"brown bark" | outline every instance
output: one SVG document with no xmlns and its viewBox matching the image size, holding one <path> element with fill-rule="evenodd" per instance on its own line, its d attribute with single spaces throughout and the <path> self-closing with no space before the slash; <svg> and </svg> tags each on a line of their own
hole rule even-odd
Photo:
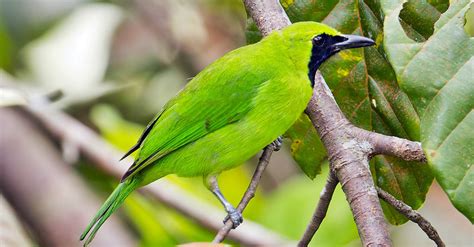
<svg viewBox="0 0 474 247">
<path fill-rule="evenodd" d="M 11 206 L 1 194 L 0 196 L 0 214 L 2 218 L 0 226 L 0 241 L 3 247 L 31 246 L 34 246 L 32 241 L 27 234 L 21 222 L 18 218 L 16 214 Z"/>
<path fill-rule="evenodd" d="M 331 168 L 336 174 L 349 203 L 358 229 L 361 240 L 364 246 L 382 245 L 383 246 L 391 246 L 391 242 L 387 228 L 387 224 L 384 218 L 369 168 L 368 160 L 368 156 L 372 151 L 372 145 L 366 141 L 361 141 L 360 136 L 360 129 L 356 128 L 350 124 L 338 107 L 330 91 L 319 72 L 316 77 L 313 96 L 306 110 L 306 112 L 315 126 L 327 150 Z"/>
</svg>

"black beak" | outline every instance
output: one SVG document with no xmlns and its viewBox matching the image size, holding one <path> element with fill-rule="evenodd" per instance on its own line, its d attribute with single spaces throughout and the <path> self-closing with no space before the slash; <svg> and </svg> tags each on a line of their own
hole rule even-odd
<svg viewBox="0 0 474 247">
<path fill-rule="evenodd" d="M 374 45 L 375 43 L 372 39 L 361 36 L 355 35 L 339 35 L 344 38 L 344 41 L 339 42 L 333 45 L 337 50 L 341 50 L 353 48 L 365 47 Z"/>
</svg>

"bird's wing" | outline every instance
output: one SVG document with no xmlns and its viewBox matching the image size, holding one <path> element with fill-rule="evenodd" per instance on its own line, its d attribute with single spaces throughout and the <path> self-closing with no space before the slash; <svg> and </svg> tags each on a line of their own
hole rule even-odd
<svg viewBox="0 0 474 247">
<path fill-rule="evenodd" d="M 129 177 L 160 158 L 214 131 L 239 120 L 252 108 L 254 99 L 260 86 L 266 81 L 250 71 L 255 71 L 250 65 L 240 62 L 238 57 L 227 57 L 226 66 L 221 66 L 216 62 L 201 73 L 188 84 L 185 89 L 167 104 L 162 111 L 145 130 L 136 146 L 133 147 L 129 153 L 140 147 L 140 152 L 134 163 L 125 174 L 122 179 Z"/>
</svg>

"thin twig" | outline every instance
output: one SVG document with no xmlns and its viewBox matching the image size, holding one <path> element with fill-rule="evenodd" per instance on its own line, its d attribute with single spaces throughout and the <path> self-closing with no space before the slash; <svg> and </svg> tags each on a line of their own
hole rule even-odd
<svg viewBox="0 0 474 247">
<path fill-rule="evenodd" d="M 241 214 L 245 208 L 254 196 L 261 177 L 265 169 L 269 163 L 270 158 L 275 148 L 274 144 L 272 143 L 265 148 L 260 158 L 253 176 L 249 185 L 245 193 L 236 209 Z M 223 226 L 216 235 L 212 243 L 219 243 L 223 241 L 229 233 L 233 227 L 233 223 L 228 219 Z"/>
<path fill-rule="evenodd" d="M 379 197 L 386 202 L 395 208 L 399 212 L 406 217 L 411 221 L 417 224 L 427 235 L 431 239 L 435 242 L 438 247 L 444 247 L 445 245 L 435 228 L 431 224 L 430 222 L 423 217 L 415 210 L 414 210 L 408 205 L 392 196 L 392 195 L 378 187 L 376 188 Z"/>
<path fill-rule="evenodd" d="M 328 176 L 325 186 L 321 192 L 319 201 L 316 209 L 312 217 L 311 221 L 308 225 L 304 234 L 298 244 L 298 247 L 308 246 L 312 238 L 316 232 L 319 228 L 322 222 L 325 217 L 331 200 L 335 189 L 338 183 L 338 180 L 334 172 L 330 169 Z"/>
</svg>

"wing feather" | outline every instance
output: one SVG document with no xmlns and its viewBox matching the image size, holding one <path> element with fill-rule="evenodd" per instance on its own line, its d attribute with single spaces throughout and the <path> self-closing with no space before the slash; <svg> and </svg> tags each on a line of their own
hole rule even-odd
<svg viewBox="0 0 474 247">
<path fill-rule="evenodd" d="M 160 115 L 147 127 L 136 145 L 131 149 L 130 153 L 139 148 L 135 146 L 140 146 L 139 155 L 122 179 L 129 177 L 168 154 L 207 135 L 212 132 L 240 120 L 253 106 L 253 101 L 260 87 L 266 80 L 252 73 L 255 69 L 249 63 L 241 62 L 243 58 L 231 52 L 211 65 L 198 75 L 171 101 L 167 105 Z M 227 66 L 222 66 L 223 62 Z"/>
</svg>

